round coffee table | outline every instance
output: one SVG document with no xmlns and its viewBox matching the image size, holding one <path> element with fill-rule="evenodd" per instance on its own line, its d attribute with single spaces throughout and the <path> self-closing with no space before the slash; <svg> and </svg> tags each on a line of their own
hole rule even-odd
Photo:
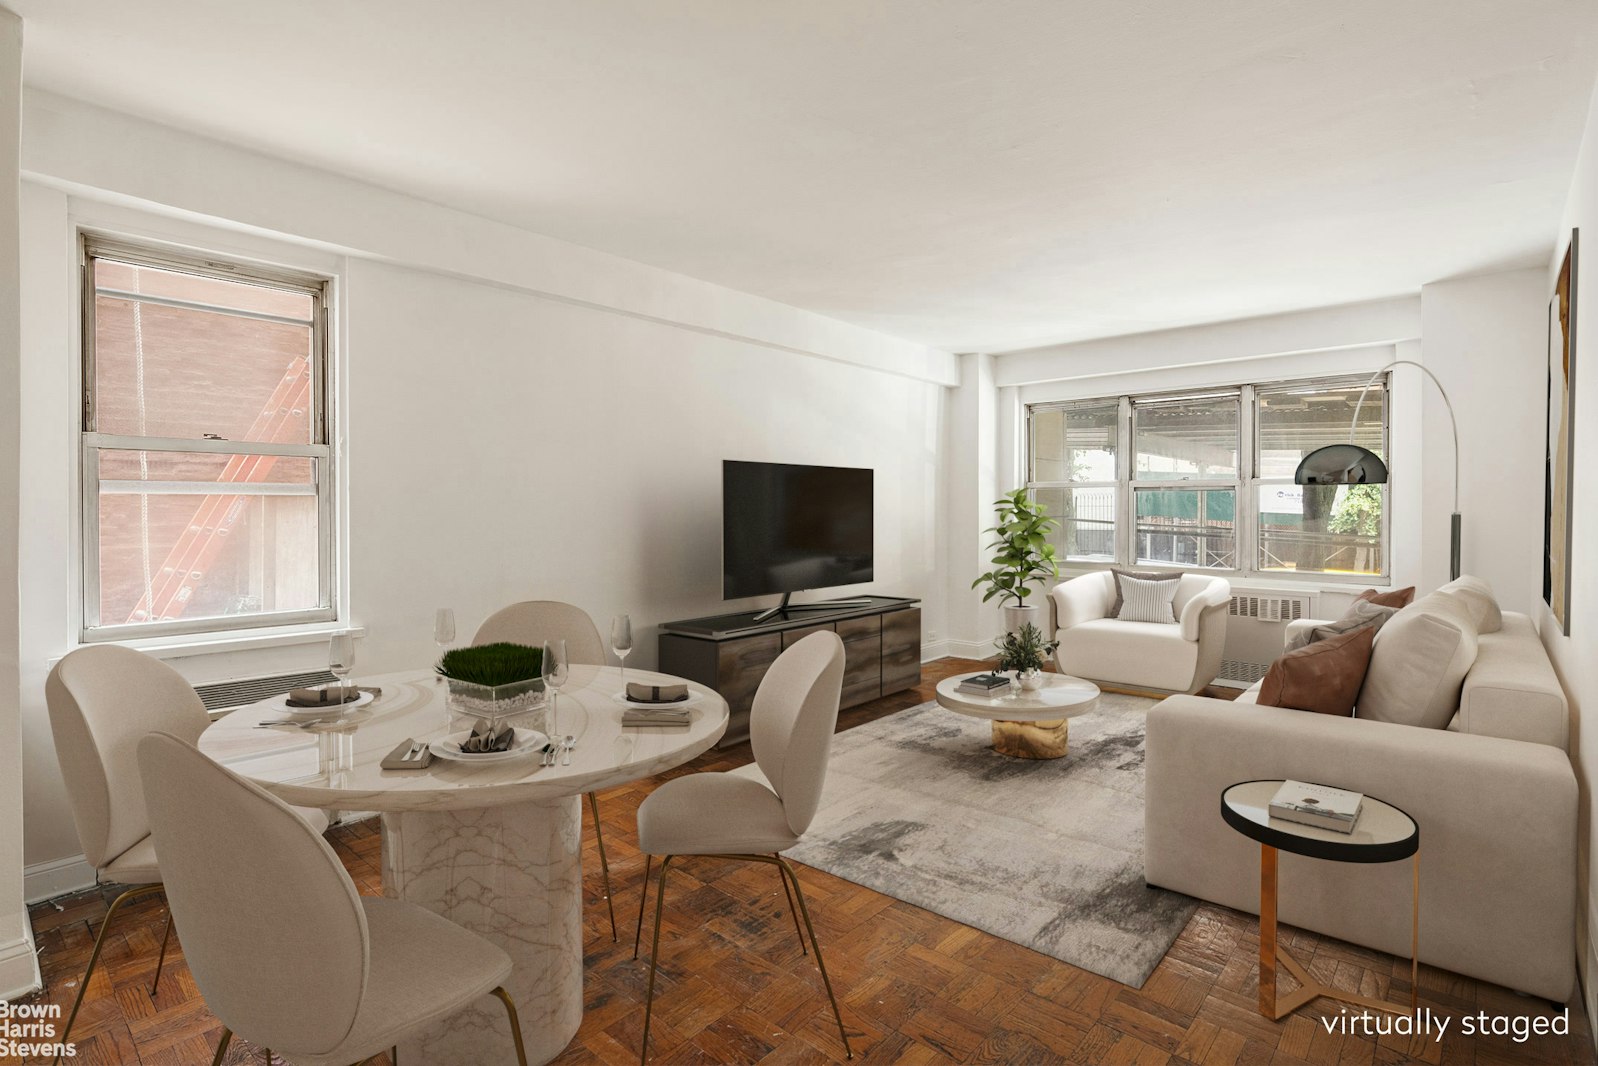
<svg viewBox="0 0 1598 1066">
<path fill-rule="evenodd" d="M 1099 687 L 1090 682 L 1066 675 L 1045 673 L 1043 687 L 1031 692 L 1024 692 L 1014 685 L 1008 693 L 992 696 L 963 692 L 957 687 L 964 680 L 977 674 L 967 673 L 946 678 L 936 685 L 936 701 L 942 707 L 968 716 L 990 720 L 992 724 L 992 746 L 997 753 L 1017 758 L 1054 759 L 1067 755 L 1068 719 L 1095 709 L 1100 696 Z"/>
<path fill-rule="evenodd" d="M 1270 816 L 1270 803 L 1284 783 L 1283 779 L 1241 782 L 1228 787 L 1221 796 L 1221 817 L 1232 829 L 1261 844 L 1259 1011 L 1264 1016 L 1277 1021 L 1315 998 L 1324 997 L 1370 1009 L 1402 1014 L 1415 1010 L 1418 1000 L 1419 828 L 1407 812 L 1367 794 L 1352 832 L 1344 834 Z M 1334 988 L 1319 981 L 1277 944 L 1277 859 L 1279 850 L 1323 860 L 1358 863 L 1388 863 L 1413 857 L 1411 996 L 1407 1006 Z M 1279 999 L 1277 992 L 1277 962 L 1298 982 L 1301 988 Z"/>
</svg>

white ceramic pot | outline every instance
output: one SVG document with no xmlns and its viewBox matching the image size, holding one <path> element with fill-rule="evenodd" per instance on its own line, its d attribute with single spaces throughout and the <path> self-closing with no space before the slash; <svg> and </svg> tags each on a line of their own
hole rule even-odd
<svg viewBox="0 0 1598 1066">
<path fill-rule="evenodd" d="M 1036 692 L 1044 686 L 1044 675 L 1041 670 L 1017 671 L 1016 680 L 1023 692 Z"/>
<path fill-rule="evenodd" d="M 1030 623 L 1042 632 L 1045 624 L 1044 608 L 1040 606 L 1016 606 L 1006 605 L 1002 608 L 1006 633 L 1017 633 L 1026 624 Z"/>
</svg>

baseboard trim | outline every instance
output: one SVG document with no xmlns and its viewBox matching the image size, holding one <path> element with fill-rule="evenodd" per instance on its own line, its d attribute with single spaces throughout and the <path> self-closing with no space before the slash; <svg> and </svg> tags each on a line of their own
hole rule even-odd
<svg viewBox="0 0 1598 1066">
<path fill-rule="evenodd" d="M 24 870 L 24 899 L 27 904 L 33 904 L 69 893 L 93 887 L 96 882 L 95 871 L 82 854 L 27 866 Z"/>
<path fill-rule="evenodd" d="M 37 991 L 43 987 L 31 926 L 24 917 L 22 939 L 0 946 L 0 1000 L 9 1002 Z"/>
<path fill-rule="evenodd" d="M 952 657 L 984 660 L 992 658 L 996 652 L 991 642 L 954 640 L 941 641 L 941 654 L 933 657 Z M 924 645 L 924 660 L 927 661 L 925 650 L 933 645 Z"/>
</svg>

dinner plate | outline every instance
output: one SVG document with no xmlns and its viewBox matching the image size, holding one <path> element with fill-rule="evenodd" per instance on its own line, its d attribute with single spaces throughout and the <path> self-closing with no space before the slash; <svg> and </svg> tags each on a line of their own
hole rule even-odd
<svg viewBox="0 0 1598 1066">
<path fill-rule="evenodd" d="M 429 746 L 437 757 L 452 761 L 477 764 L 493 763 L 525 757 L 544 748 L 550 741 L 544 733 L 530 729 L 516 728 L 513 746 L 508 751 L 483 753 L 468 753 L 461 750 L 461 744 L 471 737 L 472 730 L 468 729 L 452 733 L 432 741 Z"/>
<path fill-rule="evenodd" d="M 288 704 L 288 694 L 273 698 L 265 704 L 275 711 L 281 711 L 293 718 L 301 720 L 330 719 L 343 716 L 374 701 L 373 693 L 362 691 L 357 699 L 340 705 L 310 708 L 295 707 Z"/>
<path fill-rule="evenodd" d="M 690 689 L 687 699 L 672 702 L 636 701 L 628 698 L 624 690 L 613 695 L 614 701 L 628 707 L 650 709 L 678 708 L 691 706 L 701 701 L 701 694 Z"/>
</svg>

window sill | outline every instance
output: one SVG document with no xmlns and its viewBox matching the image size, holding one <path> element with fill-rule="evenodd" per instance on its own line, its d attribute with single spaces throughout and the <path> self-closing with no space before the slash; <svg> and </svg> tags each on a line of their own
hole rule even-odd
<svg viewBox="0 0 1598 1066">
<path fill-rule="evenodd" d="M 1232 570 L 1145 563 L 1128 566 L 1121 564 L 1070 563 L 1060 565 L 1061 580 L 1096 572 L 1123 569 L 1138 571 L 1169 570 L 1173 572 L 1200 573 L 1226 579 L 1235 587 L 1247 590 L 1355 594 L 1365 588 L 1388 589 L 1398 587 L 1391 576 L 1365 576 L 1331 577 L 1323 575 L 1307 575 L 1296 577 L 1273 574 L 1253 574 Z"/>
<path fill-rule="evenodd" d="M 186 634 L 119 641 L 101 641 L 78 643 L 73 649 L 111 644 L 140 651 L 159 659 L 170 659 L 326 642 L 331 633 L 348 632 L 360 639 L 366 635 L 365 627 L 333 622 L 321 622 L 310 624 L 203 634 Z M 59 658 L 48 661 L 47 666 L 53 667 Z"/>
</svg>

